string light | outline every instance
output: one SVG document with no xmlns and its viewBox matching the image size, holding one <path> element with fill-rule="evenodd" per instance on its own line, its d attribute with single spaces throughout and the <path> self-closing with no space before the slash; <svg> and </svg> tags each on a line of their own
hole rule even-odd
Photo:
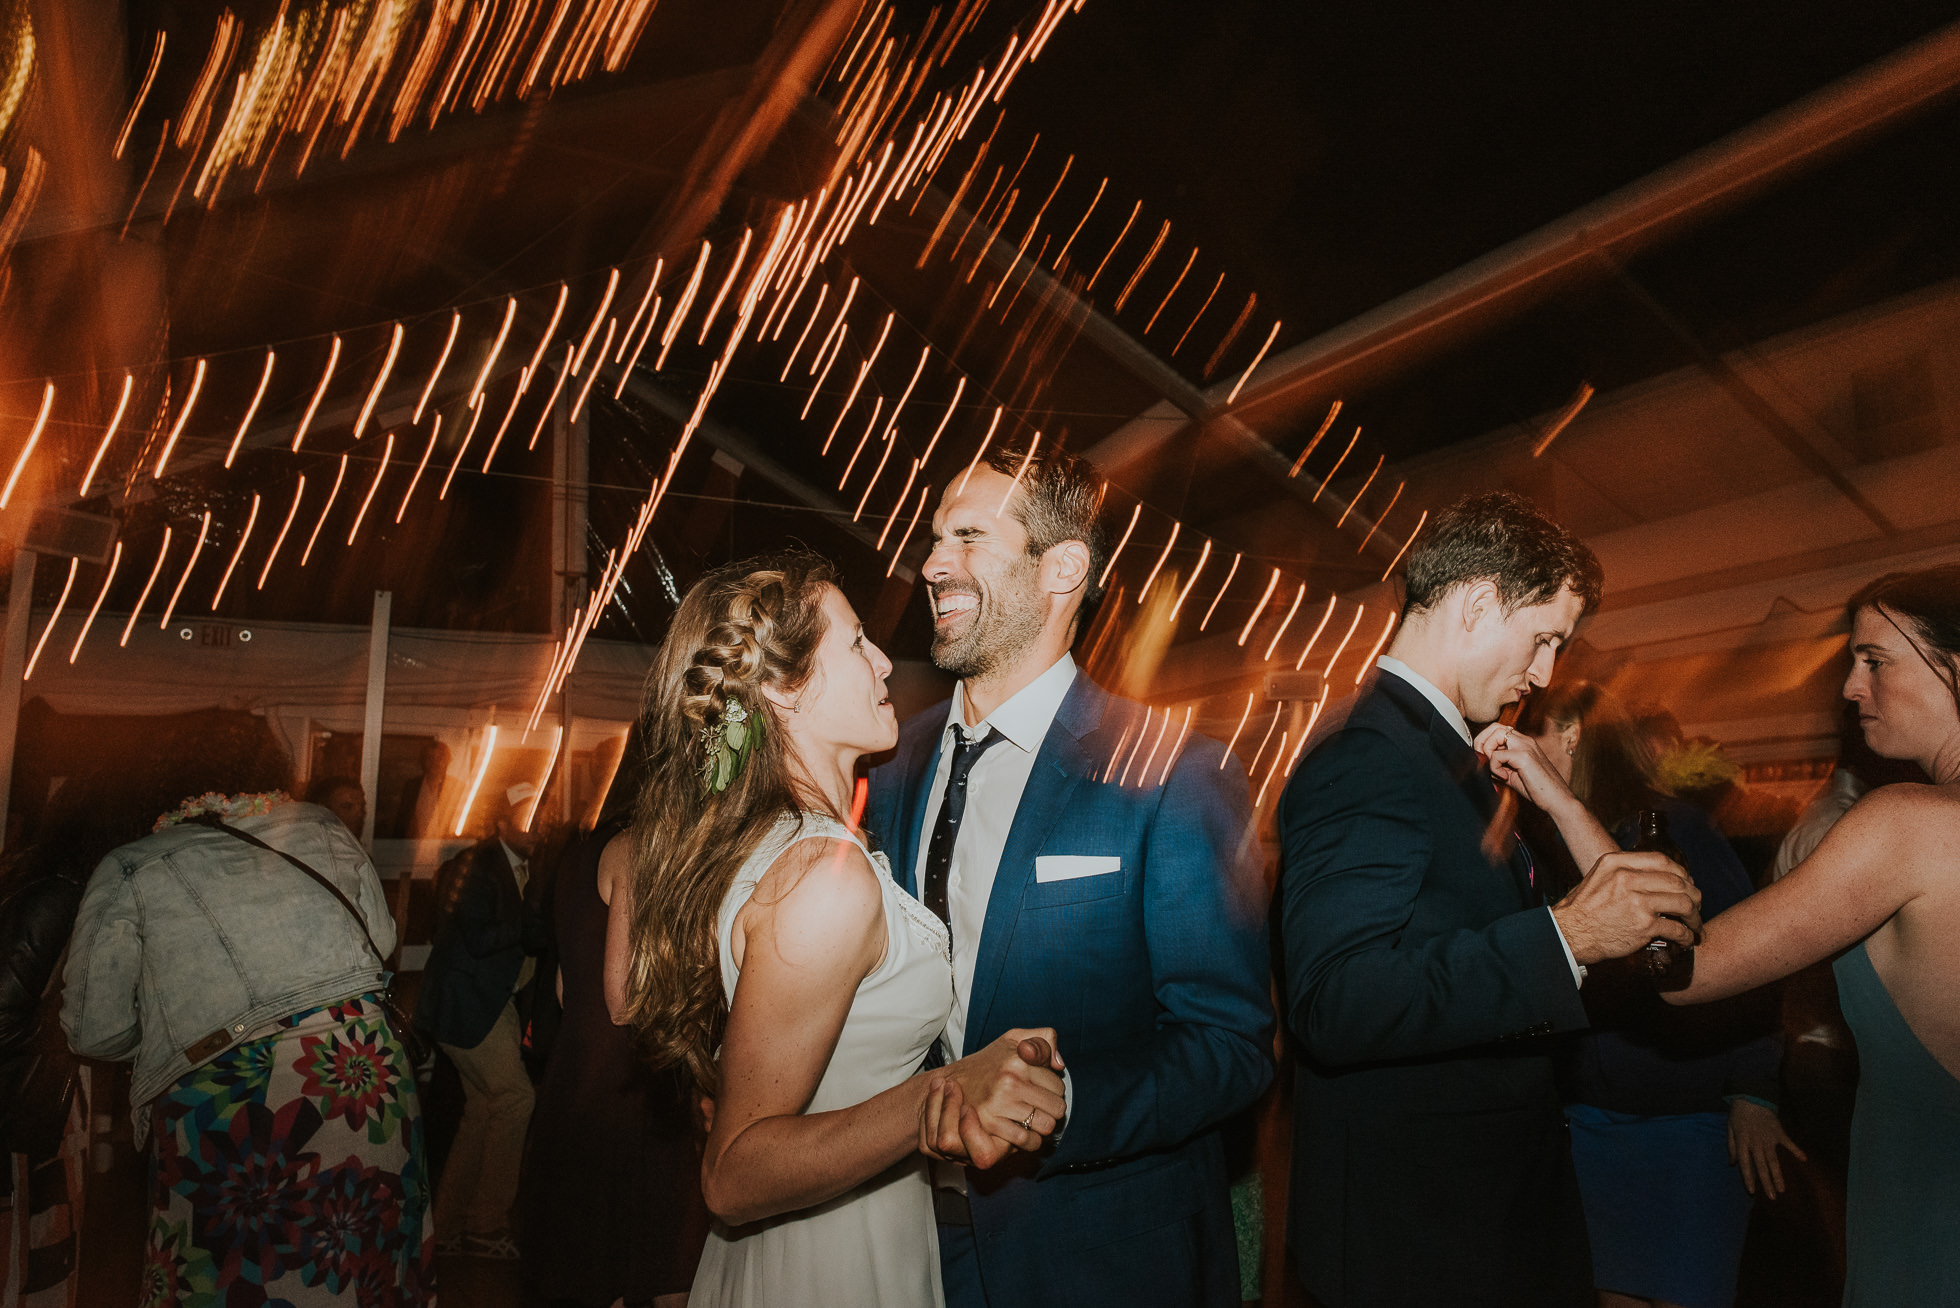
<svg viewBox="0 0 1960 1308">
<path fill-rule="evenodd" d="M 1384 581 L 1392 574 L 1396 565 L 1407 551 L 1426 521 L 1427 511 L 1425 508 L 1422 513 L 1415 528 L 1390 562 L 1380 579 Z"/>
<path fill-rule="evenodd" d="M 104 577 L 102 585 L 75 641 L 67 660 L 70 665 L 74 664 L 84 641 L 105 600 L 115 576 L 123 553 L 124 542 L 119 539 L 115 543 L 111 561 Z"/>
<path fill-rule="evenodd" d="M 309 404 L 296 428 L 291 448 L 294 453 L 298 451 L 327 390 L 341 350 L 341 339 L 336 333 L 331 340 L 329 356 L 323 373 Z"/>
<path fill-rule="evenodd" d="M 1190 577 L 1180 591 L 1171 609 L 1167 621 L 1175 623 L 1183 604 L 1195 585 L 1205 566 L 1212 548 L 1212 542 L 1208 538 L 1202 542 L 1201 555 Z"/>
<path fill-rule="evenodd" d="M 125 378 L 119 402 L 91 461 L 79 488 L 78 497 L 84 499 L 88 498 L 89 490 L 107 449 L 115 434 L 127 409 L 133 388 L 133 374 L 126 371 Z"/>
<path fill-rule="evenodd" d="M 391 431 L 387 435 L 383 453 L 368 491 L 362 501 L 347 540 L 347 545 L 352 546 L 387 469 L 395 441 L 395 434 Z"/>
<path fill-rule="evenodd" d="M 260 406 L 272 374 L 275 360 L 275 353 L 268 348 L 265 362 L 257 388 L 225 456 L 223 467 L 230 468 L 247 431 Z"/>
<path fill-rule="evenodd" d="M 293 501 L 264 563 L 256 583 L 255 589 L 263 589 L 270 571 L 277 557 L 295 518 L 304 492 L 306 480 L 304 473 L 298 477 Z"/>
<path fill-rule="evenodd" d="M 171 541 L 172 529 L 166 524 L 157 559 L 121 634 L 118 647 L 126 647 L 144 604 L 147 600 L 160 574 Z"/>
<path fill-rule="evenodd" d="M 1235 576 L 1243 557 L 1241 553 L 1236 553 L 1226 576 L 1216 596 L 1207 610 L 1199 627 L 1200 633 L 1205 630 Z"/>
<path fill-rule="evenodd" d="M 153 479 L 161 479 L 166 465 L 199 397 L 207 368 L 207 359 L 201 358 L 197 361 L 189 395 L 169 433 L 153 473 Z"/>
<path fill-rule="evenodd" d="M 1174 520 L 1171 534 L 1162 552 L 1150 571 L 1145 583 L 1139 590 L 1137 602 L 1140 607 L 1147 594 L 1160 572 L 1171 551 L 1175 546 L 1182 523 Z"/>
<path fill-rule="evenodd" d="M 1139 520 L 1142 506 L 1140 501 L 1133 509 L 1132 516 L 1117 546 L 1106 563 L 1104 570 L 1098 580 L 1098 589 L 1106 587 L 1108 580 L 1123 549 L 1127 544 Z"/>
<path fill-rule="evenodd" d="M 233 554 L 223 574 L 219 585 L 214 594 L 210 607 L 213 612 L 217 610 L 228 584 L 250 538 L 261 504 L 260 494 L 254 493 L 246 527 L 242 533 Z"/>
<path fill-rule="evenodd" d="M 1243 647 L 1246 643 L 1253 627 L 1263 613 L 1267 602 L 1273 593 L 1279 581 L 1280 573 L 1279 568 L 1274 568 L 1266 588 L 1237 639 L 1237 645 Z"/>
<path fill-rule="evenodd" d="M 459 310 L 453 312 L 449 330 L 442 350 L 417 403 L 411 418 L 411 425 L 418 425 L 428 402 L 449 358 L 459 331 L 461 314 Z M 565 288 L 561 285 L 560 305 L 562 309 Z"/>
<path fill-rule="evenodd" d="M 307 566 L 311 552 L 318 538 L 344 479 L 348 464 L 348 456 L 344 452 L 340 457 L 336 476 L 315 527 L 302 554 L 301 567 Z"/>
<path fill-rule="evenodd" d="M 190 556 L 159 622 L 159 630 L 167 629 L 171 616 L 197 562 L 206 539 L 212 515 L 207 509 L 203 514 L 198 534 Z"/>
<path fill-rule="evenodd" d="M 1248 720 L 1254 702 L 1255 692 L 1248 690 L 1245 705 L 1237 725 L 1220 759 L 1217 770 L 1223 770 L 1232 757 L 1237 742 Z"/>
<path fill-rule="evenodd" d="M 365 399 L 352 430 L 353 440 L 360 440 L 398 355 L 403 337 L 403 327 L 398 321 L 394 325 L 389 348 L 383 362 Z M 506 331 L 509 326 L 506 318 Z M 514 309 L 514 297 L 511 303 Z"/>
<path fill-rule="evenodd" d="M 48 420 L 56 389 L 51 381 L 44 384 L 44 392 L 40 410 L 27 439 L 4 486 L 0 491 L 0 510 L 6 509 L 27 463 L 36 446 Z"/>
<path fill-rule="evenodd" d="M 1308 656 L 1331 619 L 1338 603 L 1338 593 L 1329 597 L 1328 604 L 1323 616 L 1298 657 L 1294 666 L 1295 671 L 1301 670 Z"/>
<path fill-rule="evenodd" d="M 25 666 L 23 681 L 31 680 L 39 658 L 50 636 L 64 609 L 78 570 L 79 558 L 71 555 L 69 569 L 61 592 L 54 610 L 51 614 Z"/>
</svg>

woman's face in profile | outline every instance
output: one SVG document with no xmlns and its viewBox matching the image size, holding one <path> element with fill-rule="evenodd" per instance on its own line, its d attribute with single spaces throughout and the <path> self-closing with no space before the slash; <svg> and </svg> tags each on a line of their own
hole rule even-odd
<svg viewBox="0 0 1960 1308">
<path fill-rule="evenodd" d="M 1875 753 L 1888 758 L 1924 759 L 1931 756 L 1960 729 L 1960 715 L 1950 691 L 1906 634 L 1914 630 L 1909 619 L 1894 620 L 1874 607 L 1861 608 L 1854 618 L 1851 645 L 1853 661 L 1843 689 L 1844 697 L 1856 703 L 1866 742 Z"/>
<path fill-rule="evenodd" d="M 859 618 L 840 590 L 828 586 L 822 605 L 827 625 L 817 653 L 816 665 L 803 693 L 796 697 L 798 707 L 790 727 L 807 746 L 823 749 L 840 748 L 866 754 L 892 748 L 898 736 L 896 719 L 885 682 L 892 669 L 890 661 L 864 633 Z"/>
</svg>

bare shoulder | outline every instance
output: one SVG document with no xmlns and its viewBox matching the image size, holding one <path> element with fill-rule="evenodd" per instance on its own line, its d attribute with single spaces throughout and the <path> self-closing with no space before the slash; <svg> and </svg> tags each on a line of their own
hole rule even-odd
<svg viewBox="0 0 1960 1308">
<path fill-rule="evenodd" d="M 1960 786 L 1907 783 L 1896 783 L 1882 787 L 1863 796 L 1843 815 L 1834 831 L 1869 839 L 1901 840 L 1914 843 L 1928 839 L 1944 843 L 1960 832 Z"/>
<path fill-rule="evenodd" d="M 633 835 L 629 828 L 613 836 L 607 843 L 601 853 L 596 872 L 597 891 L 602 901 L 610 905 L 616 888 L 629 884 L 632 873 L 633 851 Z"/>
<path fill-rule="evenodd" d="M 766 932 L 787 962 L 822 964 L 840 955 L 861 953 L 875 938 L 882 946 L 883 898 L 878 876 L 864 852 L 848 839 L 814 833 L 792 843 L 764 873 L 743 911 L 745 931 L 751 940 Z"/>
</svg>

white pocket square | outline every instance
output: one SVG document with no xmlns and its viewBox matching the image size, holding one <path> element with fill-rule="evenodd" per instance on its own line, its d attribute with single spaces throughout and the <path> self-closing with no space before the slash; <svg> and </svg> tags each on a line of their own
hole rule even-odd
<svg viewBox="0 0 1960 1308">
<path fill-rule="evenodd" d="M 1120 872 L 1122 862 L 1118 856 L 1038 856 L 1035 865 L 1035 878 L 1038 884 Z"/>
</svg>

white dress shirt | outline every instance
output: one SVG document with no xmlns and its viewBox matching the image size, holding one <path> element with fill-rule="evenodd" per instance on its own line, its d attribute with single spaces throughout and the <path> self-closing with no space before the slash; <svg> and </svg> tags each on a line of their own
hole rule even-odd
<svg viewBox="0 0 1960 1308">
<path fill-rule="evenodd" d="M 944 1036 L 951 1059 L 964 1055 L 964 1033 L 981 932 L 999 864 L 1038 752 L 1078 672 L 1071 655 L 1066 653 L 1054 664 L 971 729 L 965 725 L 964 685 L 955 688 L 948 718 L 948 731 L 959 730 L 975 742 L 996 730 L 1006 739 L 977 758 L 968 779 L 967 796 L 948 873 L 947 900 L 953 952 L 955 998 Z M 943 736 L 936 768 L 928 794 L 913 880 L 923 896 L 925 865 L 950 776 L 952 750 Z"/>
<path fill-rule="evenodd" d="M 1420 693 L 1467 744 L 1473 744 L 1473 739 L 1466 718 L 1456 704 L 1430 681 L 1399 660 L 1383 654 L 1377 658 L 1377 667 L 1402 680 Z M 1553 915 L 1554 929 L 1564 952 L 1576 986 L 1582 986 L 1588 970 L 1578 962 Z"/>
</svg>

